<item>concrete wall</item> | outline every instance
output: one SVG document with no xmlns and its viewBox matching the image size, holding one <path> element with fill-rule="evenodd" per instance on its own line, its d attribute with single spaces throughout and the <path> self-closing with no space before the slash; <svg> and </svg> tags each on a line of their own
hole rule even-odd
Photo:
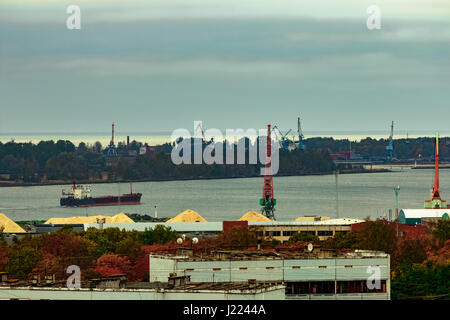
<svg viewBox="0 0 450 320">
<path fill-rule="evenodd" d="M 284 300 L 285 296 L 284 290 L 284 286 L 278 286 L 270 291 L 253 292 L 229 291 L 204 290 L 200 291 L 191 291 L 173 290 L 169 291 L 143 290 L 128 290 L 114 291 L 110 289 L 98 290 L 81 289 L 77 290 L 46 288 L 14 288 L 0 287 L 0 300 L 18 299 L 33 300 L 40 300 L 44 299 L 57 300 Z"/>
<path fill-rule="evenodd" d="M 149 276 L 150 282 L 167 282 L 170 273 L 175 273 L 175 268 L 176 260 L 172 259 L 168 259 L 160 257 L 155 257 L 151 255 L 149 257 Z"/>
<path fill-rule="evenodd" d="M 329 281 L 340 280 L 344 281 L 357 280 L 366 280 L 370 275 L 367 271 L 368 266 L 380 266 L 381 280 L 389 280 L 389 258 L 338 258 L 336 259 L 293 259 L 288 260 L 270 259 L 266 260 L 212 261 L 178 261 L 175 266 L 175 272 L 179 275 L 191 275 L 191 282 L 213 282 L 236 281 L 246 281 L 249 279 L 255 279 L 258 281 Z"/>
</svg>

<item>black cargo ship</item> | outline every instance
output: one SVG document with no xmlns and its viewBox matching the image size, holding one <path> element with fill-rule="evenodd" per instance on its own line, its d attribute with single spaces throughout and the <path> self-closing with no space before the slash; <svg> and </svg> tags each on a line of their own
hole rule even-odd
<svg viewBox="0 0 450 320">
<path fill-rule="evenodd" d="M 62 191 L 62 196 L 60 200 L 60 206 L 80 207 L 101 206 L 126 205 L 133 205 L 140 204 L 140 200 L 143 195 L 140 193 L 133 193 L 131 189 L 129 194 L 124 194 L 120 196 L 113 196 L 111 195 L 99 197 L 91 197 L 90 190 L 90 186 L 84 185 L 79 185 L 73 184 L 72 188 L 68 191 Z"/>
</svg>

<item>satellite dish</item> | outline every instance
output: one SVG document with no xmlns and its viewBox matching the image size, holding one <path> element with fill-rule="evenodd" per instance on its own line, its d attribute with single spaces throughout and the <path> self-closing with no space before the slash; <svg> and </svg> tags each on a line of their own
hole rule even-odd
<svg viewBox="0 0 450 320">
<path fill-rule="evenodd" d="M 186 236 L 184 233 L 182 236 L 182 240 L 185 240 Z"/>
<path fill-rule="evenodd" d="M 307 246 L 307 250 L 310 252 L 312 252 L 314 248 L 312 243 L 309 243 Z"/>
<path fill-rule="evenodd" d="M 182 244 L 183 240 L 182 238 L 178 238 L 177 241 L 178 244 Z"/>
<path fill-rule="evenodd" d="M 194 244 L 197 244 L 198 242 L 198 238 L 194 237 L 192 240 L 193 245 Z"/>
</svg>

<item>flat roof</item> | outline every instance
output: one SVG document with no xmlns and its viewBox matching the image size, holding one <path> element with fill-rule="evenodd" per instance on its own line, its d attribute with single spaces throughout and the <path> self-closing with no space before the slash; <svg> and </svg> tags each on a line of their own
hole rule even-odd
<svg viewBox="0 0 450 320">
<path fill-rule="evenodd" d="M 176 231 L 181 232 L 221 232 L 223 228 L 223 221 L 218 222 L 174 222 L 170 223 L 166 222 L 147 222 L 125 223 L 104 223 L 102 228 L 112 228 L 116 227 L 120 229 L 124 229 L 128 231 L 134 230 L 139 231 L 145 231 L 146 227 L 148 229 L 153 228 L 157 225 L 169 226 Z M 334 219 L 319 221 L 282 221 L 260 222 L 248 222 L 248 226 L 347 226 L 365 221 L 360 219 L 341 218 L 339 219 Z M 84 231 L 91 227 L 99 228 L 99 224 L 95 223 L 84 223 Z"/>
<path fill-rule="evenodd" d="M 441 218 L 446 212 L 449 216 L 450 214 L 450 209 L 401 209 L 399 212 L 404 214 L 405 218 Z"/>
<path fill-rule="evenodd" d="M 220 250 L 207 254 L 202 254 L 190 256 L 185 256 L 166 254 L 150 254 L 151 257 L 162 259 L 169 259 L 181 261 L 219 261 L 224 259 L 229 260 L 299 260 L 322 259 L 342 259 L 375 258 L 386 258 L 390 255 L 384 252 L 368 250 L 338 251 L 340 250 L 317 248 L 317 247 L 311 252 L 306 251 L 308 250 L 297 249 L 297 251 L 277 251 L 277 252 L 265 250 Z"/>
</svg>

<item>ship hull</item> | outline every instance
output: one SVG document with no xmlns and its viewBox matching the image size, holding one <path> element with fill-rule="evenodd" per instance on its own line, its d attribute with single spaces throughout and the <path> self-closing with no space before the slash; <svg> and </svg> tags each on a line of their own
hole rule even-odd
<svg viewBox="0 0 450 320">
<path fill-rule="evenodd" d="M 138 193 L 134 193 L 132 194 L 126 194 L 119 197 L 119 196 L 92 197 L 83 199 L 77 199 L 69 197 L 60 199 L 60 206 L 79 207 L 104 206 L 127 205 L 135 205 L 140 204 L 140 201 L 142 194 Z"/>
</svg>

